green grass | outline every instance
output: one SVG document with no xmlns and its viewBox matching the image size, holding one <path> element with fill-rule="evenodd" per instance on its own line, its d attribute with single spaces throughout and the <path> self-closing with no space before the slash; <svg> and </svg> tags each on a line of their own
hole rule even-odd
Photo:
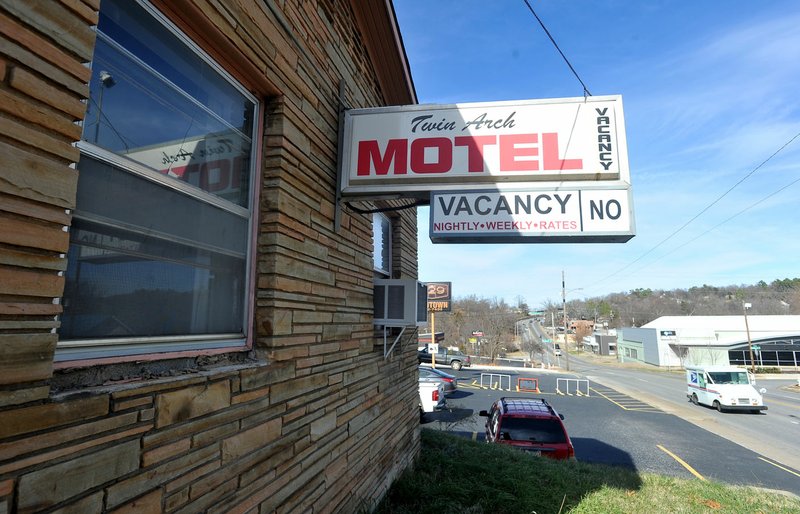
<svg viewBox="0 0 800 514">
<path fill-rule="evenodd" d="M 435 430 L 422 429 L 422 454 L 415 467 L 395 482 L 378 508 L 376 513 L 499 514 L 503 513 L 552 514 L 561 513 L 602 514 L 720 513 L 755 514 L 800 513 L 800 502 L 797 498 L 753 488 L 730 486 L 708 481 L 682 479 L 652 474 L 640 474 L 623 468 L 578 462 L 561 462 L 532 456 L 511 448 L 474 442 Z"/>
</svg>

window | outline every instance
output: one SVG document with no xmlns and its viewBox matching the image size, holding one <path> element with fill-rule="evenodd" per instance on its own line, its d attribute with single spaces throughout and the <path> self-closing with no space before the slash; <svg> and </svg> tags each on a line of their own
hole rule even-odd
<svg viewBox="0 0 800 514">
<path fill-rule="evenodd" d="M 506 440 L 527 441 L 550 444 L 559 443 L 566 443 L 566 435 L 561 424 L 557 419 L 551 418 L 524 418 L 510 417 L 506 416 L 500 428 L 503 435 L 502 439 Z"/>
<path fill-rule="evenodd" d="M 248 292 L 254 200 L 254 137 L 259 104 L 256 100 L 149 5 L 125 0 L 102 0 L 88 106 L 82 137 L 77 202 L 70 234 L 70 245 L 57 360 L 62 360 L 179 350 L 243 346 L 247 340 Z"/>
<path fill-rule="evenodd" d="M 389 218 L 385 215 L 381 213 L 373 213 L 373 255 L 374 271 L 381 276 L 388 277 L 391 275 L 391 223 Z"/>
</svg>

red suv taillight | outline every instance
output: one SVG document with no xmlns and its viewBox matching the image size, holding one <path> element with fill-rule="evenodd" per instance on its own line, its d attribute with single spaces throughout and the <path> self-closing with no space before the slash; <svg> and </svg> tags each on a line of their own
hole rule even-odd
<svg viewBox="0 0 800 514">
<path fill-rule="evenodd" d="M 439 393 L 438 389 L 433 391 L 432 392 L 432 400 L 436 402 L 440 401 L 439 400 Z"/>
</svg>

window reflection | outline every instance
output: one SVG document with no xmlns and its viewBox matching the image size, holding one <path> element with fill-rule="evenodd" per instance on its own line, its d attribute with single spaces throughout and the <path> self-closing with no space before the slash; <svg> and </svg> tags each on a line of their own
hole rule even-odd
<svg viewBox="0 0 800 514">
<path fill-rule="evenodd" d="M 186 335 L 217 333 L 242 333 L 243 302 L 230 294 L 241 288 L 244 278 L 244 261 L 234 257 L 78 220 L 73 227 L 73 243 L 70 247 L 71 257 L 66 275 L 65 314 L 62 319 L 61 335 L 63 339 Z"/>
<path fill-rule="evenodd" d="M 379 272 L 387 276 L 391 273 L 390 253 L 391 229 L 391 224 L 389 218 L 385 215 L 381 213 L 373 213 L 373 252 L 374 270 Z"/>
<path fill-rule="evenodd" d="M 175 36 L 132 3 L 122 8 L 114 1 L 104 3 L 98 31 L 90 90 L 90 100 L 82 139 L 134 160 L 175 179 L 180 180 L 241 206 L 248 208 L 251 141 L 254 104 L 224 80 L 206 63 L 187 49 Z"/>
</svg>

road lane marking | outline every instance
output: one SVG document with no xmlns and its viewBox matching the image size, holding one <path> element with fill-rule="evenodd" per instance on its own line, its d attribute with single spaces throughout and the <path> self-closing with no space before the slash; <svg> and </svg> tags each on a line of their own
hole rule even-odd
<svg viewBox="0 0 800 514">
<path fill-rule="evenodd" d="M 703 481 L 707 479 L 700 474 L 693 468 L 679 457 L 661 445 L 657 445 L 658 448 L 666 453 L 687 469 L 691 473 L 696 477 Z"/>
<path fill-rule="evenodd" d="M 759 459 L 765 462 L 781 469 L 796 476 L 800 477 L 800 473 L 798 473 L 792 470 L 782 466 L 776 463 L 759 456 Z"/>
<path fill-rule="evenodd" d="M 613 403 L 618 406 L 624 410 L 627 410 L 627 408 L 614 400 L 612 398 L 593 388 L 592 388 L 596 393 Z"/>
<path fill-rule="evenodd" d="M 603 392 L 594 387 L 590 389 L 600 396 L 606 399 L 626 411 L 646 412 L 659 413 L 664 413 L 664 411 L 646 403 L 624 394 L 618 392 L 610 388 Z"/>
<path fill-rule="evenodd" d="M 765 404 L 769 405 L 770 404 L 776 404 L 796 409 L 797 409 L 799 405 L 780 401 L 773 398 L 767 398 L 765 400 Z"/>
</svg>

